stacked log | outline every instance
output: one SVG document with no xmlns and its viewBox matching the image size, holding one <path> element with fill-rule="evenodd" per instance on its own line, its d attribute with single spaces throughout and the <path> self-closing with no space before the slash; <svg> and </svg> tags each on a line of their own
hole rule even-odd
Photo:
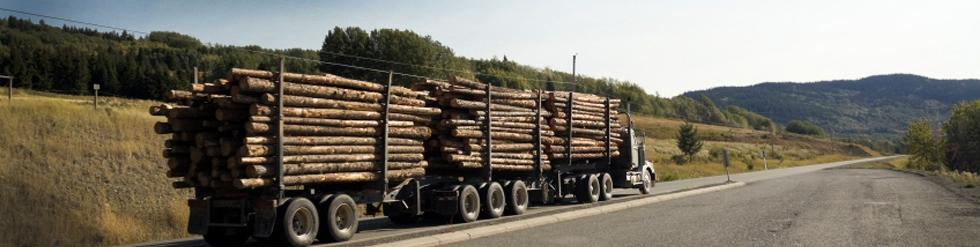
<svg viewBox="0 0 980 247">
<path fill-rule="evenodd" d="M 384 122 L 385 85 L 331 75 L 311 75 L 284 73 L 283 95 L 279 97 L 274 72 L 236 68 L 231 70 L 229 78 L 210 83 L 194 84 L 191 91 L 174 90 L 165 95 L 170 104 L 151 107 L 150 114 L 167 117 L 167 121 L 154 125 L 156 133 L 173 135 L 162 154 L 168 159 L 168 176 L 182 179 L 174 183 L 174 187 L 205 187 L 229 189 L 250 189 L 274 185 L 278 174 L 278 101 L 282 100 L 283 184 L 287 186 L 321 184 L 378 182 L 383 160 L 383 129 L 388 126 L 387 152 L 388 178 L 393 182 L 423 176 L 428 163 L 423 158 L 425 140 L 430 138 L 432 131 L 429 126 L 432 117 L 441 114 L 441 109 L 425 106 L 431 100 L 426 93 L 395 86 L 389 89 L 388 121 Z"/>
<path fill-rule="evenodd" d="M 535 170 L 535 137 L 539 136 L 543 153 L 542 170 L 549 170 L 553 162 L 569 158 L 566 150 L 571 147 L 571 160 L 606 158 L 606 117 L 605 98 L 587 94 L 575 94 L 571 105 L 573 109 L 568 109 L 567 92 L 535 92 L 496 87 L 490 87 L 490 107 L 489 122 L 492 138 L 490 164 L 493 171 L 510 172 L 530 172 Z M 429 91 L 431 96 L 437 99 L 437 106 L 444 110 L 434 122 L 433 137 L 429 142 L 429 170 L 465 170 L 480 169 L 487 160 L 485 156 L 487 144 L 485 139 L 487 131 L 483 126 L 487 124 L 487 84 L 458 77 L 451 77 L 449 82 L 429 81 L 416 84 L 416 89 Z M 610 100 L 609 153 L 612 157 L 617 157 L 621 131 L 616 109 L 620 101 Z M 571 139 L 568 135 L 569 115 L 572 123 Z"/>
<path fill-rule="evenodd" d="M 568 154 L 567 150 L 570 146 L 572 159 L 590 159 L 607 157 L 607 150 L 610 157 L 619 157 L 619 145 L 622 141 L 621 134 L 623 129 L 619 121 L 618 109 L 621 100 L 608 98 L 590 94 L 558 91 L 551 91 L 545 104 L 546 108 L 555 113 L 547 120 L 557 135 L 566 139 L 570 136 L 573 142 L 559 146 L 555 144 L 550 150 L 552 159 L 567 159 Z"/>
<path fill-rule="evenodd" d="M 487 88 L 485 84 L 453 76 L 448 82 L 435 81 L 431 80 L 414 85 L 416 89 L 429 91 L 431 96 L 437 100 L 436 105 L 444 111 L 433 122 L 433 136 L 429 143 L 428 161 L 430 171 L 441 172 L 458 172 L 475 176 L 486 162 L 487 146 L 491 146 L 490 167 L 494 172 L 515 173 L 527 173 L 535 170 L 536 149 L 533 140 L 538 134 L 536 127 L 540 127 L 541 143 L 551 143 L 557 141 L 546 119 L 551 113 L 544 110 L 540 112 L 541 116 L 536 119 L 538 108 L 542 107 L 547 94 L 541 94 L 540 102 L 538 93 L 495 87 L 490 89 L 491 96 L 489 124 L 492 143 L 486 143 L 487 107 Z M 548 156 L 542 156 L 541 170 L 551 170 L 551 165 Z"/>
</svg>

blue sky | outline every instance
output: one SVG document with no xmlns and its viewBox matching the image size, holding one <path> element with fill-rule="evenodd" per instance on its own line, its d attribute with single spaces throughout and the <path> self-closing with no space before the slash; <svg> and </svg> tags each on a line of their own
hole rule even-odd
<svg viewBox="0 0 980 247">
<path fill-rule="evenodd" d="M 275 48 L 319 48 L 327 31 L 334 26 L 410 29 L 433 38 L 454 49 L 458 55 L 481 58 L 506 56 L 510 59 L 534 66 L 571 71 L 571 54 L 579 53 L 578 71 L 586 75 L 630 80 L 661 96 L 672 96 L 688 91 L 728 85 L 748 85 L 769 81 L 812 81 L 832 79 L 855 79 L 877 74 L 912 73 L 937 78 L 980 78 L 980 1 L 952 0 L 918 1 L 892 0 L 841 1 L 837 0 L 807 1 L 783 0 L 677 1 L 294 1 L 279 3 L 260 1 L 20 1 L 0 0 L 0 6 L 145 31 L 165 30 L 191 34 L 205 42 L 242 45 L 251 44 Z"/>
</svg>

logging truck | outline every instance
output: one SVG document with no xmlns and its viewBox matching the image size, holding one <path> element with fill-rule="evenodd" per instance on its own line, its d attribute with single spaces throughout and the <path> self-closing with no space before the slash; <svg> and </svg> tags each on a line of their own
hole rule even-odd
<svg viewBox="0 0 980 247">
<path fill-rule="evenodd" d="M 193 86 L 191 91 L 171 91 L 166 99 L 179 104 L 150 107 L 151 114 L 168 118 L 154 127 L 157 133 L 174 135 L 167 143 L 168 177 L 182 179 L 173 183 L 175 188 L 193 188 L 195 197 L 187 202 L 190 208 L 188 232 L 202 235 L 211 246 L 240 246 L 250 239 L 281 246 L 306 246 L 318 242 L 349 241 L 358 230 L 358 216 L 383 214 L 394 224 L 412 224 L 425 215 L 439 216 L 452 224 L 526 213 L 529 204 L 563 204 L 570 195 L 580 204 L 613 199 L 613 188 L 634 188 L 647 195 L 657 179 L 652 164 L 645 159 L 643 138 L 633 128 L 628 103 L 625 114 L 619 114 L 620 100 L 572 92 L 524 91 L 497 87 L 453 76 L 448 82 L 427 80 L 409 88 L 393 86 L 391 79 L 385 84 L 360 81 L 329 75 L 305 75 L 233 68 L 228 79 Z"/>
</svg>

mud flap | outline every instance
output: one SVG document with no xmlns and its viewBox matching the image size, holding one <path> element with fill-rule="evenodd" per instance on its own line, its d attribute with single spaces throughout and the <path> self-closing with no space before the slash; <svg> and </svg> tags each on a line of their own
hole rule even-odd
<svg viewBox="0 0 980 247">
<path fill-rule="evenodd" d="M 434 207 L 440 215 L 447 216 L 452 216 L 458 213 L 459 209 L 458 200 L 459 195 L 459 191 L 455 189 L 450 190 L 436 190 L 432 191 L 432 194 Z"/>
<path fill-rule="evenodd" d="M 407 180 L 397 187 L 397 191 L 395 191 L 391 201 L 384 202 L 385 206 L 402 212 L 411 215 L 422 215 L 421 192 L 418 180 Z"/>
<path fill-rule="evenodd" d="M 208 200 L 198 199 L 191 199 L 187 201 L 190 211 L 188 222 L 188 232 L 192 234 L 198 234 L 202 235 L 208 233 L 208 228 L 210 217 L 210 204 Z"/>
<path fill-rule="evenodd" d="M 253 236 L 260 237 L 267 237 L 271 236 L 274 229 L 277 215 L 276 200 L 260 200 L 255 202 L 254 209 Z"/>
<path fill-rule="evenodd" d="M 539 205 L 545 205 L 552 201 L 553 201 L 554 197 L 553 192 L 551 188 L 551 185 L 546 183 L 542 185 L 540 189 L 534 190 L 529 190 L 529 199 L 531 203 Z"/>
</svg>

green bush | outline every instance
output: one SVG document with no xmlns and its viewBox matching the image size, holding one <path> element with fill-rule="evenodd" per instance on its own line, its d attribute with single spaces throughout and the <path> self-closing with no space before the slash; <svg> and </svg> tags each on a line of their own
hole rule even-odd
<svg viewBox="0 0 980 247">
<path fill-rule="evenodd" d="M 980 172 L 980 136 L 980 101 L 974 101 L 957 104 L 953 109 L 948 120 L 944 125 L 945 139 L 945 157 L 948 162 L 949 168 L 961 171 Z"/>
<path fill-rule="evenodd" d="M 788 132 L 805 135 L 817 136 L 821 136 L 825 135 L 825 131 L 814 123 L 807 121 L 802 121 L 794 120 L 789 122 L 785 128 L 786 131 Z"/>
<path fill-rule="evenodd" d="M 688 162 L 689 160 L 688 156 L 680 154 L 678 155 L 673 155 L 672 154 L 671 159 L 675 164 L 682 165 Z"/>
<path fill-rule="evenodd" d="M 934 138 L 929 123 L 926 119 L 921 119 L 910 122 L 903 140 L 908 154 L 912 156 L 909 161 L 909 167 L 915 169 L 932 171 L 937 170 L 941 165 L 941 140 Z"/>
</svg>

